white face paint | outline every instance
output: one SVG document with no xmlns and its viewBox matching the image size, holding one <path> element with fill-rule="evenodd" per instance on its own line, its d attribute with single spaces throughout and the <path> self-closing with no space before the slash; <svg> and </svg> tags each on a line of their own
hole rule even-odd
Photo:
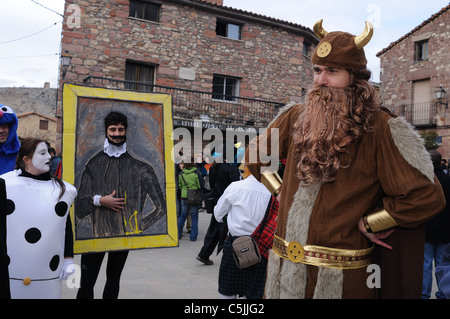
<svg viewBox="0 0 450 319">
<path fill-rule="evenodd" d="M 33 155 L 32 160 L 31 162 L 34 167 L 36 171 L 38 171 L 42 174 L 48 172 L 50 169 L 50 162 L 51 156 L 48 151 L 47 144 L 44 142 L 40 142 L 37 146 Z"/>
</svg>

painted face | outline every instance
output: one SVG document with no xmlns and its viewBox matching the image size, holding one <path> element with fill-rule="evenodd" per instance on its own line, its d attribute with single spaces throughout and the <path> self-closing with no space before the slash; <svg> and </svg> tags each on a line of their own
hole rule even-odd
<svg viewBox="0 0 450 319">
<path fill-rule="evenodd" d="M 123 124 L 120 124 L 116 125 L 112 125 L 108 126 L 106 134 L 108 139 L 111 144 L 118 146 L 123 144 L 126 140 L 126 130 L 124 125 Z"/>
<path fill-rule="evenodd" d="M 34 168 L 35 172 L 37 172 L 41 174 L 48 172 L 50 169 L 50 164 L 51 156 L 48 151 L 47 144 L 44 142 L 40 142 L 37 146 L 31 160 L 31 163 Z"/>
</svg>

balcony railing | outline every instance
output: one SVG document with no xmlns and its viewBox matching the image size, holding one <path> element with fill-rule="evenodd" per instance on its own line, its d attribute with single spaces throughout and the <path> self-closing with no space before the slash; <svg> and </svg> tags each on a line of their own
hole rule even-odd
<svg viewBox="0 0 450 319">
<path fill-rule="evenodd" d="M 407 121 L 411 123 L 413 126 L 420 127 L 435 127 L 437 124 L 436 119 L 437 111 L 437 107 L 435 103 L 429 102 L 424 102 L 420 103 L 416 103 L 408 105 L 404 105 L 400 111 L 400 115 L 405 117 Z"/>
<path fill-rule="evenodd" d="M 183 120 L 200 120 L 204 122 L 218 123 L 224 125 L 247 127 L 262 128 L 267 126 L 277 114 L 279 110 L 284 104 L 275 102 L 232 96 L 222 96 L 215 93 L 206 92 L 149 84 L 145 84 L 141 82 L 126 81 L 90 76 L 85 79 L 84 83 L 97 87 L 158 93 L 172 94 L 173 114 L 174 119 Z"/>
</svg>

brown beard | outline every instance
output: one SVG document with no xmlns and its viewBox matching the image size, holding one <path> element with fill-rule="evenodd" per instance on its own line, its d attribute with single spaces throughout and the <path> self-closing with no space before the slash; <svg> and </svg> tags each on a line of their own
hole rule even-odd
<svg viewBox="0 0 450 319">
<path fill-rule="evenodd" d="M 347 167 L 350 163 L 350 156 L 345 156 L 349 154 L 349 149 L 353 142 L 359 138 L 369 127 L 369 121 L 374 112 L 379 108 L 379 104 L 373 102 L 373 96 L 370 96 L 370 101 L 363 102 L 363 95 L 356 93 L 355 87 L 339 88 L 332 88 L 315 85 L 307 93 L 306 105 L 294 127 L 294 144 L 296 156 L 299 160 L 297 167 L 297 173 L 303 185 L 307 186 L 320 182 L 329 182 L 334 180 L 340 167 Z M 344 156 L 346 160 L 342 161 Z"/>
</svg>

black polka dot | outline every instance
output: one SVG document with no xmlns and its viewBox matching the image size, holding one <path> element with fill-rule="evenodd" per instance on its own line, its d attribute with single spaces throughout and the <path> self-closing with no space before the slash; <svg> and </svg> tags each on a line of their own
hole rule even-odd
<svg viewBox="0 0 450 319">
<path fill-rule="evenodd" d="M 26 231 L 25 236 L 26 241 L 32 244 L 33 244 L 39 241 L 42 235 L 41 234 L 40 230 L 36 228 L 31 228 Z"/>
<path fill-rule="evenodd" d="M 58 216 L 62 217 L 66 214 L 68 207 L 67 203 L 62 201 L 60 202 L 58 202 L 55 206 L 55 211 Z"/>
<path fill-rule="evenodd" d="M 15 210 L 15 204 L 12 200 L 8 199 L 6 201 L 6 215 L 8 215 L 12 214 Z"/>
<path fill-rule="evenodd" d="M 59 255 L 55 255 L 51 260 L 49 265 L 51 270 L 53 271 L 57 270 L 57 269 L 59 265 L 60 259 Z"/>
</svg>

